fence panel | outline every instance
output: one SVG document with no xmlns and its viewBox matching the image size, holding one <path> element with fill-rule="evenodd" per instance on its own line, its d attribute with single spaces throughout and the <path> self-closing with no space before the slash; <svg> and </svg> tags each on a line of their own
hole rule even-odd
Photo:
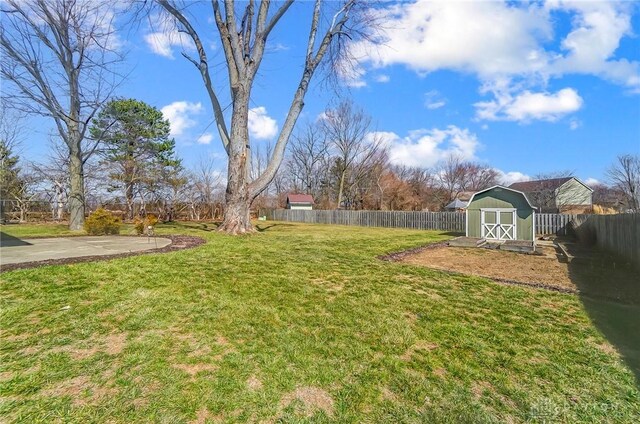
<svg viewBox="0 0 640 424">
<path fill-rule="evenodd" d="M 261 215 L 266 215 L 267 219 L 272 220 L 323 224 L 348 225 L 371 227 L 399 228 L 465 232 L 465 213 L 456 212 L 393 211 L 356 211 L 334 210 L 295 210 L 281 209 L 273 210 L 269 209 L 260 212 Z M 571 224 L 579 215 L 563 214 L 537 213 L 536 218 L 536 235 L 543 235 L 553 234 L 562 235 L 567 235 Z"/>
<path fill-rule="evenodd" d="M 465 232 L 465 214 L 458 212 L 433 212 L 411 211 L 355 211 L 333 210 L 307 210 L 269 209 L 260 211 L 260 215 L 264 215 L 269 220 L 297 222 L 324 224 L 349 225 L 372 227 L 401 228 L 414 229 L 424 229 L 459 232 Z"/>
<path fill-rule="evenodd" d="M 595 243 L 598 247 L 612 251 L 626 258 L 633 263 L 640 269 L 640 213 L 626 213 L 628 214 L 606 215 L 576 215 L 575 222 L 576 232 L 580 240 L 587 243 Z"/>
<path fill-rule="evenodd" d="M 569 230 L 569 224 L 575 219 L 577 215 L 565 214 L 537 213 L 536 216 L 536 234 L 541 235 L 552 234 L 563 235 L 567 235 Z"/>
</svg>

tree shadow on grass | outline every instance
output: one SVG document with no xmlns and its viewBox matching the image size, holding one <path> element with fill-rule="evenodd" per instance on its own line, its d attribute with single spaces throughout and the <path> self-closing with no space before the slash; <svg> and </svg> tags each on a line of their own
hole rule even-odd
<svg viewBox="0 0 640 424">
<path fill-rule="evenodd" d="M 286 224 L 278 223 L 274 223 L 272 224 L 265 225 L 259 226 L 261 225 L 255 225 L 256 230 L 259 232 L 264 232 L 274 227 L 278 226 L 291 227 L 295 225 L 291 224 Z"/>
<path fill-rule="evenodd" d="M 580 298 L 592 322 L 616 349 L 635 376 L 636 384 L 640 389 L 640 282 L 639 271 L 626 261 L 618 256 L 593 248 L 589 248 L 576 244 L 568 243 L 567 247 L 568 253 L 575 257 L 569 263 L 569 276 L 580 291 Z"/>
<path fill-rule="evenodd" d="M 222 223 L 217 221 L 209 222 L 190 222 L 172 222 L 164 223 L 163 226 L 167 228 L 185 229 L 192 230 L 198 230 L 202 231 L 211 232 L 217 231 L 218 228 Z"/>
</svg>

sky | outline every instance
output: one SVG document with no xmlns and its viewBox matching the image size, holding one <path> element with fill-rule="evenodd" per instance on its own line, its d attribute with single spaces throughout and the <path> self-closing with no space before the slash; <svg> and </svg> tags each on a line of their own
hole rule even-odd
<svg viewBox="0 0 640 424">
<path fill-rule="evenodd" d="M 374 131 L 387 145 L 392 163 L 430 168 L 452 153 L 497 169 L 505 183 L 533 178 L 537 175 L 569 171 L 587 183 L 606 182 L 606 170 L 619 154 L 640 154 L 640 2 L 574 2 L 551 0 L 530 2 L 503 1 L 424 1 L 384 2 L 374 11 L 381 24 L 373 39 L 365 41 L 355 38 L 348 44 L 349 52 L 357 59 L 353 71 L 339 75 L 340 89 L 330 90 L 318 74 L 308 93 L 299 123 L 315 121 L 340 95 L 349 97 L 373 118 Z M 198 70 L 180 54 L 195 54 L 189 39 L 154 15 L 118 31 L 120 49 L 126 53 L 127 80 L 118 88 L 118 96 L 140 99 L 160 109 L 170 122 L 178 152 L 188 167 L 205 158 L 214 158 L 222 171 L 226 168 L 225 155 L 214 125 L 212 110 Z M 249 126 L 252 145 L 265 146 L 277 138 L 301 74 L 312 2 L 295 2 L 272 34 L 252 95 Z M 203 37 L 210 59 L 214 84 L 220 92 L 223 107 L 230 106 L 224 59 L 214 28 L 210 6 L 206 3 L 189 5 L 189 11 Z M 33 119 L 25 155 L 37 160 L 47 149 L 47 134 L 53 126 L 43 119 Z M 128 21 L 124 10 L 119 23 Z"/>
</svg>

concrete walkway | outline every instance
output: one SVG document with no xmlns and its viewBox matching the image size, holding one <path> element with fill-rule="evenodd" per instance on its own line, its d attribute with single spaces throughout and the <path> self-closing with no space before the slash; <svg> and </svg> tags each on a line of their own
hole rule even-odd
<svg viewBox="0 0 640 424">
<path fill-rule="evenodd" d="M 0 246 L 0 264 L 4 265 L 29 262 L 90 256 L 104 256 L 122 253 L 136 252 L 163 247 L 171 244 L 171 240 L 164 238 L 151 238 L 150 241 L 145 237 L 110 236 L 88 236 L 84 237 L 59 237 L 53 238 L 19 239 L 11 237 L 3 237 Z"/>
</svg>

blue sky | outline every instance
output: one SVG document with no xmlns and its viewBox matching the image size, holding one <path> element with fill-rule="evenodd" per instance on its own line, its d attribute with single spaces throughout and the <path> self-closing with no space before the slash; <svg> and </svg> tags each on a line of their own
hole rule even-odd
<svg viewBox="0 0 640 424">
<path fill-rule="evenodd" d="M 569 170 L 584 180 L 604 180 L 605 171 L 619 153 L 640 153 L 640 6 L 633 2 L 613 3 L 548 1 L 544 2 L 417 2 L 386 2 L 377 12 L 386 29 L 377 35 L 380 45 L 354 40 L 349 49 L 360 61 L 352 73 L 341 76 L 343 92 L 373 117 L 376 133 L 386 141 L 393 163 L 431 167 L 452 152 L 497 168 L 508 182 L 542 173 Z M 144 20 L 133 30 L 121 31 L 122 46 L 128 53 L 126 66 L 131 74 L 117 94 L 137 98 L 162 109 L 172 126 L 179 153 L 189 167 L 205 156 L 219 159 L 221 171 L 226 165 L 207 97 L 197 69 L 180 55 L 180 51 L 192 52 L 189 42 L 171 27 L 158 24 L 152 16 L 153 25 Z M 311 2 L 295 3 L 273 34 L 252 97 L 251 137 L 254 144 L 265 144 L 276 139 L 300 75 Z M 229 104 L 223 59 L 206 4 L 189 6 L 206 41 L 224 106 Z M 336 94 L 316 82 L 307 95 L 301 121 L 316 119 Z M 36 159 L 46 148 L 46 134 L 50 127 L 46 121 L 35 120 L 26 153 Z"/>
</svg>

